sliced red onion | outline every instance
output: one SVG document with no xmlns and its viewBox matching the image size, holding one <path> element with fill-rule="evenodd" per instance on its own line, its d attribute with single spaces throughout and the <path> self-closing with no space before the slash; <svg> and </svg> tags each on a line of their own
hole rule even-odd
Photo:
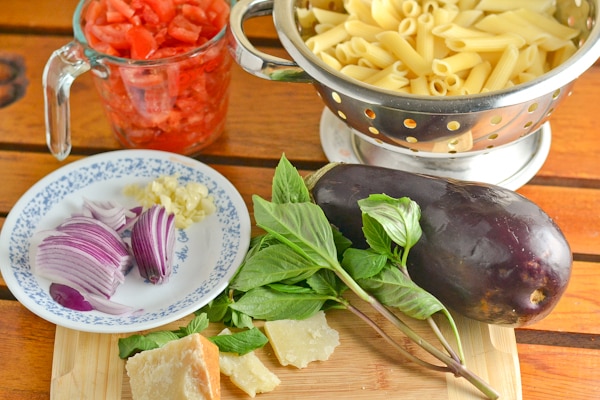
<svg viewBox="0 0 600 400">
<path fill-rule="evenodd" d="M 124 282 L 125 274 L 133 265 L 133 259 L 126 244 L 113 229 L 101 222 L 90 217 L 77 216 L 68 219 L 54 230 L 43 232 L 41 241 L 31 259 L 35 260 L 34 269 L 37 274 L 55 283 L 66 285 L 80 292 L 85 297 L 87 293 L 97 295 L 108 299 L 112 296 L 119 285 Z"/>
<path fill-rule="evenodd" d="M 134 257 L 141 275 L 143 277 L 154 284 L 159 284 L 167 282 L 172 272 L 175 242 L 175 217 L 173 213 L 168 213 L 165 207 L 161 205 L 156 205 L 141 213 L 133 227 L 131 235 L 131 245 Z"/>
<path fill-rule="evenodd" d="M 52 283 L 49 288 L 49 292 L 52 298 L 57 302 L 63 306 L 74 310 L 81 311 L 89 311 L 93 310 L 92 305 L 82 296 L 80 292 L 66 285 L 54 283 Z"/>
<path fill-rule="evenodd" d="M 137 216 L 130 210 L 124 207 L 115 201 L 92 201 L 84 199 L 83 209 L 82 212 L 84 216 L 92 217 L 104 223 L 116 231 L 120 230 L 127 224 L 128 220 Z"/>
</svg>

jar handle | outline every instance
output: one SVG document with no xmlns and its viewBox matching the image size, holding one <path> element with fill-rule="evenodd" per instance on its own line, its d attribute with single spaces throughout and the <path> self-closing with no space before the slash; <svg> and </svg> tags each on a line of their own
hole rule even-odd
<svg viewBox="0 0 600 400">
<path fill-rule="evenodd" d="M 247 72 L 264 79 L 288 82 L 296 82 L 311 83 L 315 81 L 300 67 L 295 62 L 267 54 L 260 51 L 255 48 L 245 34 L 243 28 L 243 23 L 248 19 L 262 16 L 271 15 L 273 11 L 274 0 L 241 0 L 232 7 L 228 29 L 229 42 L 232 55 L 238 64 Z"/>
<path fill-rule="evenodd" d="M 60 161 L 64 160 L 69 154 L 71 150 L 70 111 L 70 88 L 72 83 L 77 77 L 90 69 L 90 64 L 84 59 L 82 46 L 73 41 L 52 53 L 44 69 L 43 76 L 43 82 L 45 107 L 46 140 L 50 152 Z"/>
</svg>

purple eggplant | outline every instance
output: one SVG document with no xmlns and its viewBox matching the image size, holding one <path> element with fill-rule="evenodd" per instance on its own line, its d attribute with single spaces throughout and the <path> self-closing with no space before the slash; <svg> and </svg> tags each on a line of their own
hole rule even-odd
<svg viewBox="0 0 600 400">
<path fill-rule="evenodd" d="M 556 305 L 567 287 L 572 267 L 572 253 L 566 238 L 554 221 L 533 202 L 515 192 L 498 186 L 429 176 L 374 166 L 347 164 L 330 164 L 307 179 L 314 201 L 322 208 L 330 222 L 358 247 L 366 247 L 362 229 L 362 217 L 357 201 L 376 193 L 383 193 L 393 197 L 409 197 L 421 207 L 422 238 L 409 252 L 408 263 L 409 274 L 416 283 L 434 295 L 449 308 L 467 317 L 487 323 L 515 327 L 529 325 L 547 316 Z"/>
</svg>

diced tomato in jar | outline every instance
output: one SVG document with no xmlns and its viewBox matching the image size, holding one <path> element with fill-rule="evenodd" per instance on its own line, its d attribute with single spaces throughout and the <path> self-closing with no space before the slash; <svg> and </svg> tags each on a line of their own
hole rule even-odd
<svg viewBox="0 0 600 400">
<path fill-rule="evenodd" d="M 96 78 L 96 84 L 108 111 L 109 117 L 119 140 L 127 147 L 145 147 L 185 153 L 199 143 L 213 141 L 209 138 L 215 132 L 223 129 L 227 107 L 227 99 L 232 63 L 225 40 L 212 44 L 200 55 L 181 60 L 160 61 L 201 48 L 224 28 L 228 21 L 230 6 L 229 0 L 92 0 L 83 14 L 82 29 L 90 47 L 106 55 L 135 60 L 158 60 L 157 66 L 142 67 L 134 64 L 123 63 L 111 65 L 108 79 Z"/>
</svg>

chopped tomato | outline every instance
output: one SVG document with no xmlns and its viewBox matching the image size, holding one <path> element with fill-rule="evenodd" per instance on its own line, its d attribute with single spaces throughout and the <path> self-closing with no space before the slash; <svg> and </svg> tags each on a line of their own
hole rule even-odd
<svg viewBox="0 0 600 400">
<path fill-rule="evenodd" d="M 148 59 L 158 48 L 157 42 L 153 34 L 149 30 L 142 26 L 134 26 L 127 31 L 127 38 L 131 46 L 130 55 L 131 59 Z"/>
<path fill-rule="evenodd" d="M 145 1 L 159 17 L 161 21 L 165 22 L 169 22 L 176 16 L 177 12 L 175 5 L 171 0 L 145 0 Z"/>
<path fill-rule="evenodd" d="M 107 78 L 95 80 L 104 102 L 107 106 L 113 129 L 121 142 L 128 147 L 144 147 L 184 153 L 189 153 L 213 141 L 223 129 L 227 110 L 227 92 L 230 80 L 230 68 L 233 61 L 229 54 L 227 42 L 223 40 L 208 48 L 197 57 L 186 58 L 157 66 L 122 65 L 112 66 Z M 136 60 L 158 60 L 183 54 L 199 48 L 215 36 L 226 25 L 229 15 L 229 0 L 92 0 L 83 14 L 82 29 L 90 47 L 104 54 Z"/>
<path fill-rule="evenodd" d="M 136 12 L 123 0 L 107 0 L 107 4 L 109 11 L 117 12 L 121 14 L 125 19 L 131 19 Z"/>
<path fill-rule="evenodd" d="M 202 29 L 202 27 L 192 23 L 186 18 L 182 15 L 178 15 L 172 19 L 170 23 L 168 28 L 168 32 L 170 36 L 185 43 L 193 44 L 197 42 L 199 36 Z"/>
<path fill-rule="evenodd" d="M 128 49 L 130 46 L 126 36 L 127 32 L 133 25 L 126 23 L 114 23 L 116 24 L 98 25 L 92 25 L 90 28 L 95 37 L 101 41 L 112 46 L 116 49 Z"/>
</svg>

